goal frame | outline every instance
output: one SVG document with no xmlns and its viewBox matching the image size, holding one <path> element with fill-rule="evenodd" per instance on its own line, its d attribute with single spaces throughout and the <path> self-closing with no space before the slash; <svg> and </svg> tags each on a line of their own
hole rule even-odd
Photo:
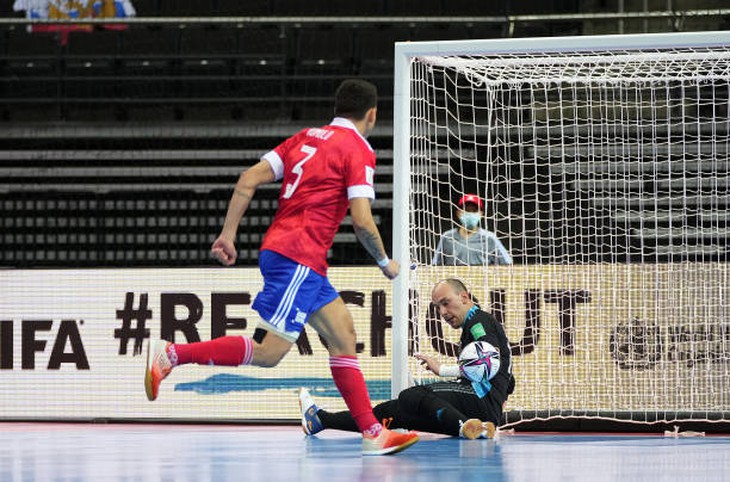
<svg viewBox="0 0 730 482">
<path fill-rule="evenodd" d="M 489 55 L 546 52 L 645 49 L 650 48 L 665 49 L 669 48 L 714 47 L 730 45 L 730 31 L 708 31 L 675 33 L 557 37 L 537 38 L 470 40 L 448 41 L 400 42 L 395 43 L 394 72 L 394 138 L 393 215 L 393 257 L 402 264 L 401 275 L 394 280 L 392 306 L 392 379 L 391 390 L 394 397 L 410 385 L 408 369 L 409 288 L 411 273 L 410 210 L 411 171 L 410 156 L 411 111 L 411 64 L 414 58 L 421 56 L 472 55 Z"/>
</svg>

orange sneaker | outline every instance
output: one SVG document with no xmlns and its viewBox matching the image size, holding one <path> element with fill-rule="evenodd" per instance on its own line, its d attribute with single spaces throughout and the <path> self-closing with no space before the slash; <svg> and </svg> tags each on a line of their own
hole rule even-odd
<svg viewBox="0 0 730 482">
<path fill-rule="evenodd" d="M 377 437 L 372 437 L 364 436 L 363 441 L 363 455 L 380 455 L 393 454 L 403 450 L 416 443 L 419 439 L 418 435 L 414 432 L 406 432 L 392 431 L 384 427 Z"/>
<path fill-rule="evenodd" d="M 145 375 L 145 389 L 148 400 L 153 401 L 157 398 L 161 381 L 169 375 L 172 370 L 172 365 L 168 357 L 166 350 L 171 343 L 164 340 L 157 340 L 148 342 L 147 353 L 147 361 Z"/>
<path fill-rule="evenodd" d="M 492 422 L 483 422 L 478 419 L 474 418 L 462 423 L 459 434 L 460 437 L 472 440 L 479 438 L 485 438 L 490 439 L 494 438 L 496 427 Z"/>
</svg>

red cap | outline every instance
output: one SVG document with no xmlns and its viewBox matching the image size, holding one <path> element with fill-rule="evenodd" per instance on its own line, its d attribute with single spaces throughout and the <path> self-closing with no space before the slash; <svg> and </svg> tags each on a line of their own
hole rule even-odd
<svg viewBox="0 0 730 482">
<path fill-rule="evenodd" d="M 477 195 L 473 194 L 466 194 L 461 197 L 458 203 L 459 206 L 462 207 L 467 203 L 476 204 L 480 210 L 483 208 L 483 203 L 481 199 Z"/>
</svg>

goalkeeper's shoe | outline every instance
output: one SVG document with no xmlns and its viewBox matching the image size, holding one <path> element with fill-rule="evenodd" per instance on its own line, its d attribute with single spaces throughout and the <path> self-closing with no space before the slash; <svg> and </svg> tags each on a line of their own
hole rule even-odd
<svg viewBox="0 0 730 482">
<path fill-rule="evenodd" d="M 302 387 L 299 391 L 299 400 L 301 416 L 301 423 L 303 431 L 307 435 L 313 435 L 323 430 L 324 427 L 317 414 L 319 409 L 314 402 L 307 389 Z"/>
<path fill-rule="evenodd" d="M 383 427 L 379 435 L 375 437 L 364 435 L 363 442 L 363 455 L 382 455 L 393 454 L 403 450 L 416 443 L 419 439 L 417 433 L 413 432 L 405 432 L 390 430 Z"/>
<path fill-rule="evenodd" d="M 479 419 L 473 418 L 474 419 L 469 419 L 461 424 L 459 435 L 462 438 L 473 440 L 479 438 L 485 438 L 490 439 L 494 438 L 496 427 L 492 422 L 483 422 Z"/>
<path fill-rule="evenodd" d="M 172 365 L 167 354 L 167 348 L 171 343 L 164 340 L 155 340 L 149 342 L 147 349 L 147 359 L 145 375 L 145 389 L 148 400 L 153 401 L 157 398 L 161 381 L 169 375 L 172 370 Z"/>
</svg>

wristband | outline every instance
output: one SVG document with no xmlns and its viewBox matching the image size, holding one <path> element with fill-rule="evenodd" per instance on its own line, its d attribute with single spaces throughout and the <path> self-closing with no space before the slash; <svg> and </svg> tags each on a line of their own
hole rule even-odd
<svg viewBox="0 0 730 482">
<path fill-rule="evenodd" d="M 442 365 L 439 370 L 439 376 L 444 377 L 454 377 L 454 378 L 459 376 L 459 365 Z"/>
<path fill-rule="evenodd" d="M 377 261 L 378 266 L 382 269 L 383 268 L 387 267 L 390 261 L 389 257 L 387 255 L 382 259 Z"/>
</svg>

